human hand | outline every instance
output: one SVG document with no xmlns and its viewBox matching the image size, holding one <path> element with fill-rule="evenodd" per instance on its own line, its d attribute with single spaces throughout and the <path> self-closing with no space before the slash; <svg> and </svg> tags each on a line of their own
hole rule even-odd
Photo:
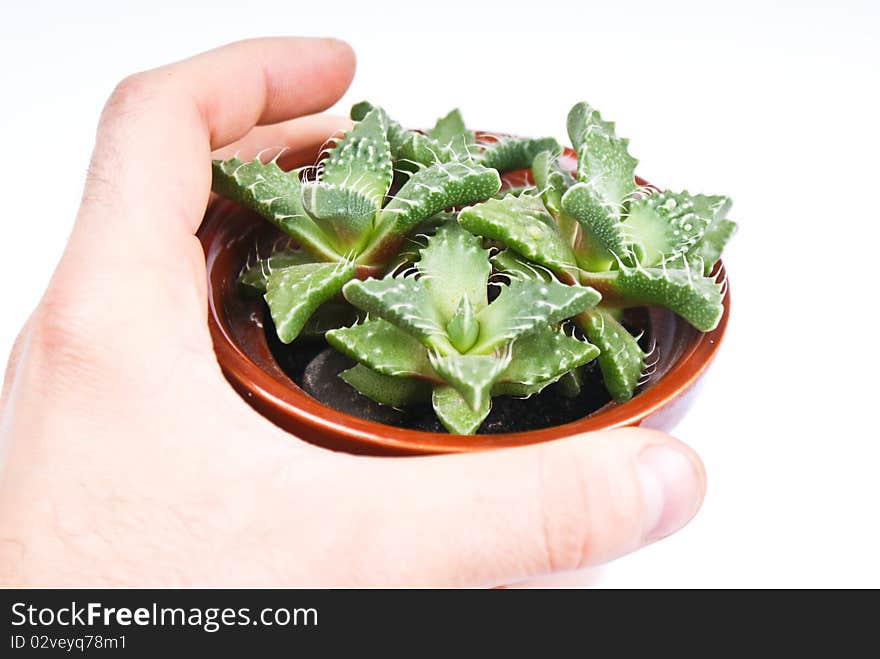
<svg viewBox="0 0 880 659">
<path fill-rule="evenodd" d="M 703 468 L 693 451 L 660 432 L 632 429 L 603 432 L 525 448 L 464 455 L 409 458 L 366 458 L 330 452 L 300 441 L 255 413 L 227 384 L 216 361 L 206 323 L 205 259 L 195 234 L 209 197 L 211 151 L 255 153 L 263 146 L 281 144 L 309 153 L 339 126 L 337 118 L 288 119 L 325 110 L 343 93 L 353 75 L 354 57 L 348 45 L 329 39 L 264 39 L 233 44 L 189 60 L 130 77 L 117 86 L 104 110 L 82 203 L 70 241 L 45 294 L 19 336 L 9 362 L 0 405 L 0 580 L 5 585 L 247 585 L 252 586 L 499 585 L 600 564 L 682 528 L 700 507 L 705 483 Z"/>
</svg>

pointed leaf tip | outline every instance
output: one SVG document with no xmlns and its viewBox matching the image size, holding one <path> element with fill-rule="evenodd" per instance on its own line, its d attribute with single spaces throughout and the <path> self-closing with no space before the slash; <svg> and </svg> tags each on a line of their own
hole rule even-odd
<svg viewBox="0 0 880 659">
<path fill-rule="evenodd" d="M 434 388 L 432 398 L 432 404 L 437 417 L 450 433 L 464 435 L 470 435 L 475 434 L 491 410 L 491 398 L 487 397 L 481 402 L 481 406 L 476 411 L 468 404 L 457 390 L 451 386 L 439 386 Z"/>
<path fill-rule="evenodd" d="M 462 299 L 466 298 L 472 311 L 478 312 L 487 305 L 487 285 L 491 270 L 488 251 L 482 248 L 482 239 L 472 234 L 453 221 L 439 225 L 434 235 L 428 238 L 426 246 L 420 250 L 420 257 L 416 264 L 421 275 L 420 280 L 443 318 L 448 322 L 456 314 Z"/>
<path fill-rule="evenodd" d="M 290 266 L 273 272 L 268 277 L 265 298 L 279 338 L 284 343 L 290 343 L 297 337 L 308 319 L 319 306 L 340 292 L 344 284 L 354 276 L 355 266 L 353 262 L 339 262 L 337 263 L 316 263 Z"/>
<path fill-rule="evenodd" d="M 464 353 L 468 351 L 476 342 L 479 335 L 479 324 L 476 319 L 476 315 L 470 302 L 467 296 L 462 296 L 458 308 L 446 326 L 447 334 L 452 344 L 459 352 Z"/>
<path fill-rule="evenodd" d="M 393 177 L 393 170 L 390 146 L 386 136 L 387 128 L 387 119 L 383 109 L 374 107 L 368 111 L 362 120 L 355 123 L 352 129 L 331 149 L 320 167 L 320 181 L 324 183 L 352 189 L 372 201 L 377 208 L 383 204 Z"/>
<path fill-rule="evenodd" d="M 460 110 L 454 109 L 446 115 L 438 119 L 434 127 L 428 132 L 429 136 L 438 142 L 441 146 L 449 149 L 458 158 L 468 158 L 475 144 L 475 138 L 473 133 L 467 129 Z"/>
<path fill-rule="evenodd" d="M 260 259 L 255 263 L 244 270 L 239 277 L 238 285 L 248 293 L 257 293 L 262 294 L 266 292 L 267 279 L 271 273 L 286 267 L 305 264 L 314 262 L 314 258 L 306 250 L 285 248 L 276 251 L 268 257 Z"/>
<path fill-rule="evenodd" d="M 510 352 L 502 355 L 452 355 L 433 359 L 432 364 L 437 372 L 446 382 L 457 390 L 473 411 L 479 411 L 490 397 L 492 387 L 510 363 Z"/>
<path fill-rule="evenodd" d="M 627 152 L 628 140 L 616 136 L 614 124 L 603 120 L 599 112 L 585 103 L 578 103 L 571 110 L 568 116 L 567 125 L 570 138 L 578 156 L 577 177 L 579 181 L 591 184 L 601 202 L 609 207 L 617 208 L 636 191 L 635 170 L 638 161 Z"/>
<path fill-rule="evenodd" d="M 246 163 L 236 158 L 222 161 L 216 159 L 212 163 L 212 190 L 219 195 L 236 202 L 254 211 L 292 237 L 319 260 L 335 260 L 339 257 L 332 240 L 306 213 L 302 206 L 300 174 L 298 170 L 287 172 L 279 168 L 275 162 L 263 163 L 257 159 Z"/>
<path fill-rule="evenodd" d="M 641 264 L 648 267 L 672 261 L 685 255 L 690 256 L 710 226 L 729 203 L 726 197 L 713 197 L 700 194 L 692 195 L 687 192 L 661 191 L 642 196 L 631 203 L 628 216 L 622 223 L 622 233 Z"/>
<path fill-rule="evenodd" d="M 716 328 L 724 312 L 721 292 L 722 286 L 713 279 L 687 269 L 623 267 L 619 270 L 593 279 L 588 275 L 583 278 L 596 287 L 616 306 L 625 307 L 647 305 L 657 305 L 669 309 L 687 321 L 701 332 L 708 332 Z"/>
</svg>

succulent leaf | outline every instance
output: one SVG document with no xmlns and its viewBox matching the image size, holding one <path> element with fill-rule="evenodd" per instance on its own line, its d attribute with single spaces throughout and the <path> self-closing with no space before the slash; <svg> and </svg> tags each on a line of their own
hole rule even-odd
<svg viewBox="0 0 880 659">
<path fill-rule="evenodd" d="M 642 305 L 659 305 L 671 310 L 702 332 L 707 332 L 715 329 L 723 313 L 721 290 L 722 286 L 713 279 L 691 271 L 665 268 L 622 267 L 619 271 L 597 275 L 585 273 L 582 281 L 599 289 L 609 304 L 623 308 Z"/>
<path fill-rule="evenodd" d="M 701 268 L 703 273 L 706 277 L 711 273 L 721 254 L 725 245 L 735 233 L 737 229 L 736 223 L 727 219 L 721 219 L 709 227 L 690 255 L 689 261 L 699 272 Z"/>
<path fill-rule="evenodd" d="M 453 355 L 432 358 L 432 364 L 439 375 L 450 385 L 456 389 L 472 410 L 477 411 L 481 410 L 489 399 L 493 385 L 505 370 L 510 362 L 510 352 L 502 355 Z"/>
<path fill-rule="evenodd" d="M 585 143 L 588 136 L 594 130 L 604 135 L 615 135 L 615 124 L 602 119 L 601 114 L 586 102 L 579 102 L 572 107 L 567 116 L 567 131 L 572 144 L 577 152 L 578 146 Z"/>
<path fill-rule="evenodd" d="M 298 242 L 319 260 L 337 260 L 339 256 L 333 242 L 305 212 L 301 202 L 301 185 L 299 171 L 284 172 L 275 162 L 264 164 L 258 159 L 246 163 L 236 158 L 223 161 L 217 160 L 212 161 L 212 191 L 255 211 Z"/>
<path fill-rule="evenodd" d="M 679 193 L 663 191 L 641 197 L 631 203 L 628 216 L 621 226 L 626 240 L 632 247 L 641 265 L 648 267 L 671 261 L 689 253 L 704 234 L 707 228 L 727 201 L 725 197 L 709 197 L 705 195 L 691 195 L 686 191 Z"/>
<path fill-rule="evenodd" d="M 488 396 L 482 401 L 478 410 L 474 410 L 453 386 L 439 386 L 434 388 L 432 396 L 432 404 L 437 417 L 450 433 L 465 435 L 475 434 L 491 409 L 491 400 Z"/>
<path fill-rule="evenodd" d="M 323 183 L 355 190 L 363 196 L 372 201 L 374 206 L 381 208 L 393 177 L 393 170 L 390 146 L 386 136 L 386 117 L 382 108 L 372 108 L 330 151 L 320 168 L 320 179 Z"/>
<path fill-rule="evenodd" d="M 496 171 L 476 164 L 465 162 L 440 163 L 424 168 L 413 174 L 407 182 L 379 214 L 376 223 L 376 231 L 370 246 L 362 257 L 363 262 L 367 262 L 397 248 L 407 232 L 421 221 L 443 210 L 464 204 L 474 203 L 487 199 L 497 192 L 501 185 L 500 177 Z"/>
<path fill-rule="evenodd" d="M 556 379 L 538 382 L 534 384 L 528 384 L 500 381 L 496 383 L 492 390 L 492 396 L 509 396 L 521 398 L 527 398 L 533 395 L 538 394 L 551 385 L 556 385 L 555 389 L 561 395 L 567 398 L 575 397 L 580 393 L 582 382 L 581 367 L 568 371 Z"/>
<path fill-rule="evenodd" d="M 624 402 L 632 397 L 645 367 L 645 356 L 636 339 L 606 310 L 598 308 L 581 314 L 575 318 L 575 322 L 585 333 L 589 340 L 599 348 L 598 362 L 606 388 L 615 401 Z"/>
<path fill-rule="evenodd" d="M 297 337 L 308 319 L 318 307 L 338 293 L 346 282 L 354 276 L 356 266 L 350 261 L 342 261 L 335 263 L 317 263 L 291 266 L 271 272 L 267 280 L 267 290 L 265 296 L 279 339 L 285 343 L 290 343 Z"/>
<path fill-rule="evenodd" d="M 358 253 L 368 238 L 378 209 L 374 200 L 362 194 L 357 189 L 324 182 L 303 184 L 303 206 L 306 211 L 327 233 L 332 234 L 340 251 Z"/>
<path fill-rule="evenodd" d="M 245 269 L 239 277 L 238 284 L 247 294 L 262 294 L 266 292 L 266 280 L 271 273 L 282 268 L 295 265 L 302 265 L 308 263 L 312 263 L 314 259 L 311 254 L 301 249 L 284 248 L 275 252 L 266 258 L 260 259 L 254 264 Z"/>
<path fill-rule="evenodd" d="M 546 281 L 542 278 L 512 279 L 509 285 L 503 286 L 499 295 L 490 305 L 478 314 L 477 319 L 480 324 L 479 342 L 468 351 L 472 354 L 487 354 L 514 338 L 534 332 L 549 324 L 555 324 L 597 304 L 601 298 L 600 294 L 592 288 L 578 285 L 565 285 L 556 280 Z"/>
<path fill-rule="evenodd" d="M 525 257 L 558 273 L 566 273 L 576 267 L 576 260 L 571 248 L 562 236 L 554 219 L 539 198 L 529 195 L 515 196 L 509 195 L 501 199 L 494 199 L 463 209 L 459 214 L 459 223 L 470 232 L 501 242 Z"/>
<path fill-rule="evenodd" d="M 214 190 L 260 213 L 293 238 L 289 246 L 247 268 L 238 279 L 242 289 L 264 293 L 282 342 L 315 333 L 359 363 L 339 376 L 363 394 L 384 405 L 402 407 L 430 400 L 439 419 L 451 433 L 475 434 L 489 413 L 493 395 L 531 396 L 552 384 L 556 395 L 577 396 L 587 362 L 597 359 L 607 389 L 617 402 L 632 398 L 644 374 L 645 356 L 638 342 L 618 320 L 623 308 L 645 305 L 665 306 L 704 332 L 716 327 L 723 312 L 722 285 L 708 276 L 737 225 L 724 218 L 731 202 L 726 197 L 640 190 L 633 175 L 637 162 L 628 152 L 628 142 L 590 106 L 582 102 L 571 109 L 566 126 L 578 156 L 575 177 L 560 167 L 561 148 L 555 139 L 502 138 L 480 145 L 455 109 L 425 133 L 406 130 L 379 108 L 362 101 L 351 108 L 355 126 L 329 150 L 314 180 L 304 182 L 299 172 L 284 173 L 274 162 L 214 161 Z M 535 183 L 501 193 L 499 172 L 529 168 Z M 580 329 L 575 335 L 564 331 L 571 317 Z M 507 283 L 489 282 L 493 266 Z M 385 272 L 384 279 L 354 279 Z"/>
<path fill-rule="evenodd" d="M 475 138 L 473 133 L 467 129 L 459 109 L 454 109 L 442 118 L 438 119 L 435 125 L 428 133 L 430 137 L 437 141 L 440 145 L 449 149 L 458 158 L 469 158 L 475 144 Z"/>
<path fill-rule="evenodd" d="M 438 380 L 429 360 L 427 348 L 415 337 L 381 318 L 372 318 L 360 324 L 328 331 L 325 336 L 329 344 L 340 352 L 364 364 L 377 373 L 387 376 L 410 376 Z"/>
<path fill-rule="evenodd" d="M 447 324 L 446 329 L 450 342 L 461 353 L 465 353 L 475 344 L 479 336 L 480 328 L 473 308 L 467 296 L 461 296 L 458 308 Z"/>
<path fill-rule="evenodd" d="M 544 152 L 556 158 L 561 152 L 561 147 L 555 138 L 511 138 L 503 137 L 488 145 L 479 156 L 479 162 L 485 166 L 493 168 L 501 172 L 506 172 L 530 168 L 537 154 Z"/>
<path fill-rule="evenodd" d="M 438 162 L 447 162 L 461 158 L 448 143 L 454 140 L 455 129 L 455 117 L 448 117 L 439 121 L 439 137 L 448 138 L 442 140 L 430 133 L 425 134 L 405 129 L 397 122 L 385 116 L 386 134 L 395 169 L 406 171 L 417 171 L 422 165 L 429 166 Z M 358 121 L 362 119 L 375 107 L 364 100 L 351 107 L 351 119 Z"/>
<path fill-rule="evenodd" d="M 380 374 L 361 364 L 358 364 L 352 368 L 344 371 L 338 375 L 347 383 L 369 398 L 380 404 L 396 408 L 400 408 L 428 401 L 432 396 L 432 388 L 430 384 L 424 381 L 406 377 L 394 377 Z"/>
<path fill-rule="evenodd" d="M 429 136 L 419 133 L 411 132 L 402 143 L 395 153 L 395 167 L 401 171 L 416 172 L 423 166 L 427 167 L 435 164 L 453 161 L 457 159 L 455 152 L 450 148 L 441 144 Z"/>
<path fill-rule="evenodd" d="M 626 252 L 619 218 L 611 207 L 603 203 L 589 183 L 579 182 L 567 190 L 561 200 L 563 212 L 576 220 L 583 230 L 585 238 L 577 250 L 578 263 L 588 270 L 600 271 L 607 270 L 616 261 L 615 256 L 623 257 Z"/>
<path fill-rule="evenodd" d="M 577 176 L 578 180 L 589 184 L 602 204 L 617 210 L 636 191 L 635 170 L 638 161 L 627 153 L 628 140 L 616 136 L 613 123 L 602 120 L 600 113 L 585 103 L 578 103 L 570 111 L 567 122 L 569 136 L 578 155 Z"/>
<path fill-rule="evenodd" d="M 704 194 L 690 195 L 685 191 L 683 195 L 688 196 L 693 204 L 693 213 L 710 219 L 710 224 L 715 221 L 725 218 L 732 205 L 732 201 L 728 196 L 722 195 L 702 195 Z"/>
<path fill-rule="evenodd" d="M 414 277 L 387 276 L 381 279 L 355 280 L 344 286 L 343 293 L 348 301 L 372 316 L 378 316 L 411 334 L 427 346 L 445 354 L 450 354 L 456 352 L 447 339 L 445 329 L 445 322 L 420 280 Z"/>
<path fill-rule="evenodd" d="M 420 280 L 432 298 L 435 305 L 446 322 L 450 321 L 457 312 L 462 299 L 468 299 L 470 311 L 478 312 L 487 306 L 487 284 L 491 269 L 488 252 L 482 248 L 482 240 L 470 233 L 456 223 L 448 223 L 438 227 L 434 236 L 430 238 L 426 247 L 421 250 L 418 268 L 421 274 Z"/>
<path fill-rule="evenodd" d="M 388 140 L 393 159 L 396 159 L 396 152 L 401 146 L 411 133 L 411 132 L 402 127 L 398 122 L 390 118 L 386 112 L 385 116 L 386 132 L 386 139 Z M 353 105 L 350 112 L 350 118 L 355 121 L 362 121 L 366 116 L 375 106 L 366 101 L 362 101 Z"/>
<path fill-rule="evenodd" d="M 595 359 L 600 351 L 596 346 L 569 336 L 555 327 L 545 326 L 541 330 L 519 338 L 513 343 L 510 364 L 500 377 L 498 381 L 517 383 L 524 385 L 550 384 L 569 371 Z"/>
</svg>

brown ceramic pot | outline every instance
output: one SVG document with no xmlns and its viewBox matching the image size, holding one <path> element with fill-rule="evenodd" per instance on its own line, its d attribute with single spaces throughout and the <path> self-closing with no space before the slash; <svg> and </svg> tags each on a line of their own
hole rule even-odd
<svg viewBox="0 0 880 659">
<path fill-rule="evenodd" d="M 198 234 L 206 255 L 209 304 L 209 325 L 219 363 L 232 386 L 261 414 L 302 439 L 335 450 L 378 455 L 405 455 L 461 452 L 526 445 L 603 429 L 639 425 L 668 430 L 683 416 L 693 400 L 697 382 L 710 363 L 723 338 L 730 309 L 729 289 L 724 299 L 725 312 L 717 329 L 703 335 L 666 309 L 648 309 L 649 332 L 657 347 L 658 362 L 650 380 L 634 398 L 624 404 L 610 403 L 579 420 L 562 425 L 525 432 L 463 436 L 410 430 L 365 420 L 334 410 L 313 399 L 292 381 L 279 366 L 269 349 L 262 323 L 269 312 L 262 300 L 243 298 L 236 286 L 236 279 L 257 245 L 266 246 L 281 237 L 274 228 L 256 215 L 224 199 L 212 198 Z M 527 171 L 505 175 L 505 184 L 518 185 L 529 181 Z M 564 157 L 573 170 L 575 153 L 567 150 Z M 723 276 L 723 266 L 719 264 L 719 274 Z"/>
</svg>

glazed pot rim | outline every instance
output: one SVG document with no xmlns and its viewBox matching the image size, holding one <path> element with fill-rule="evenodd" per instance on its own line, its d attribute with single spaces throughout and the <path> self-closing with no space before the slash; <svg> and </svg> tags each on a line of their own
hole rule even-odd
<svg viewBox="0 0 880 659">
<path fill-rule="evenodd" d="M 232 202 L 216 198 L 210 204 L 199 237 L 207 253 L 209 327 L 218 361 L 224 373 L 236 389 L 260 410 L 271 409 L 273 417 L 289 420 L 312 435 L 331 435 L 345 445 L 356 446 L 360 452 L 411 454 L 468 452 L 476 450 L 519 446 L 568 437 L 588 432 L 635 425 L 672 402 L 690 388 L 710 364 L 720 345 L 726 330 L 730 309 L 730 291 L 728 286 L 723 301 L 724 312 L 716 329 L 706 333 L 695 332 L 695 337 L 665 374 L 650 386 L 625 403 L 609 405 L 590 415 L 562 425 L 514 433 L 463 435 L 429 432 L 392 426 L 355 417 L 326 406 L 311 397 L 290 379 L 269 373 L 256 364 L 237 344 L 226 325 L 216 290 L 209 280 L 218 251 L 210 248 L 219 215 L 224 215 L 218 206 L 236 206 Z M 724 264 L 719 262 L 714 272 L 715 277 L 725 277 Z"/>
</svg>

